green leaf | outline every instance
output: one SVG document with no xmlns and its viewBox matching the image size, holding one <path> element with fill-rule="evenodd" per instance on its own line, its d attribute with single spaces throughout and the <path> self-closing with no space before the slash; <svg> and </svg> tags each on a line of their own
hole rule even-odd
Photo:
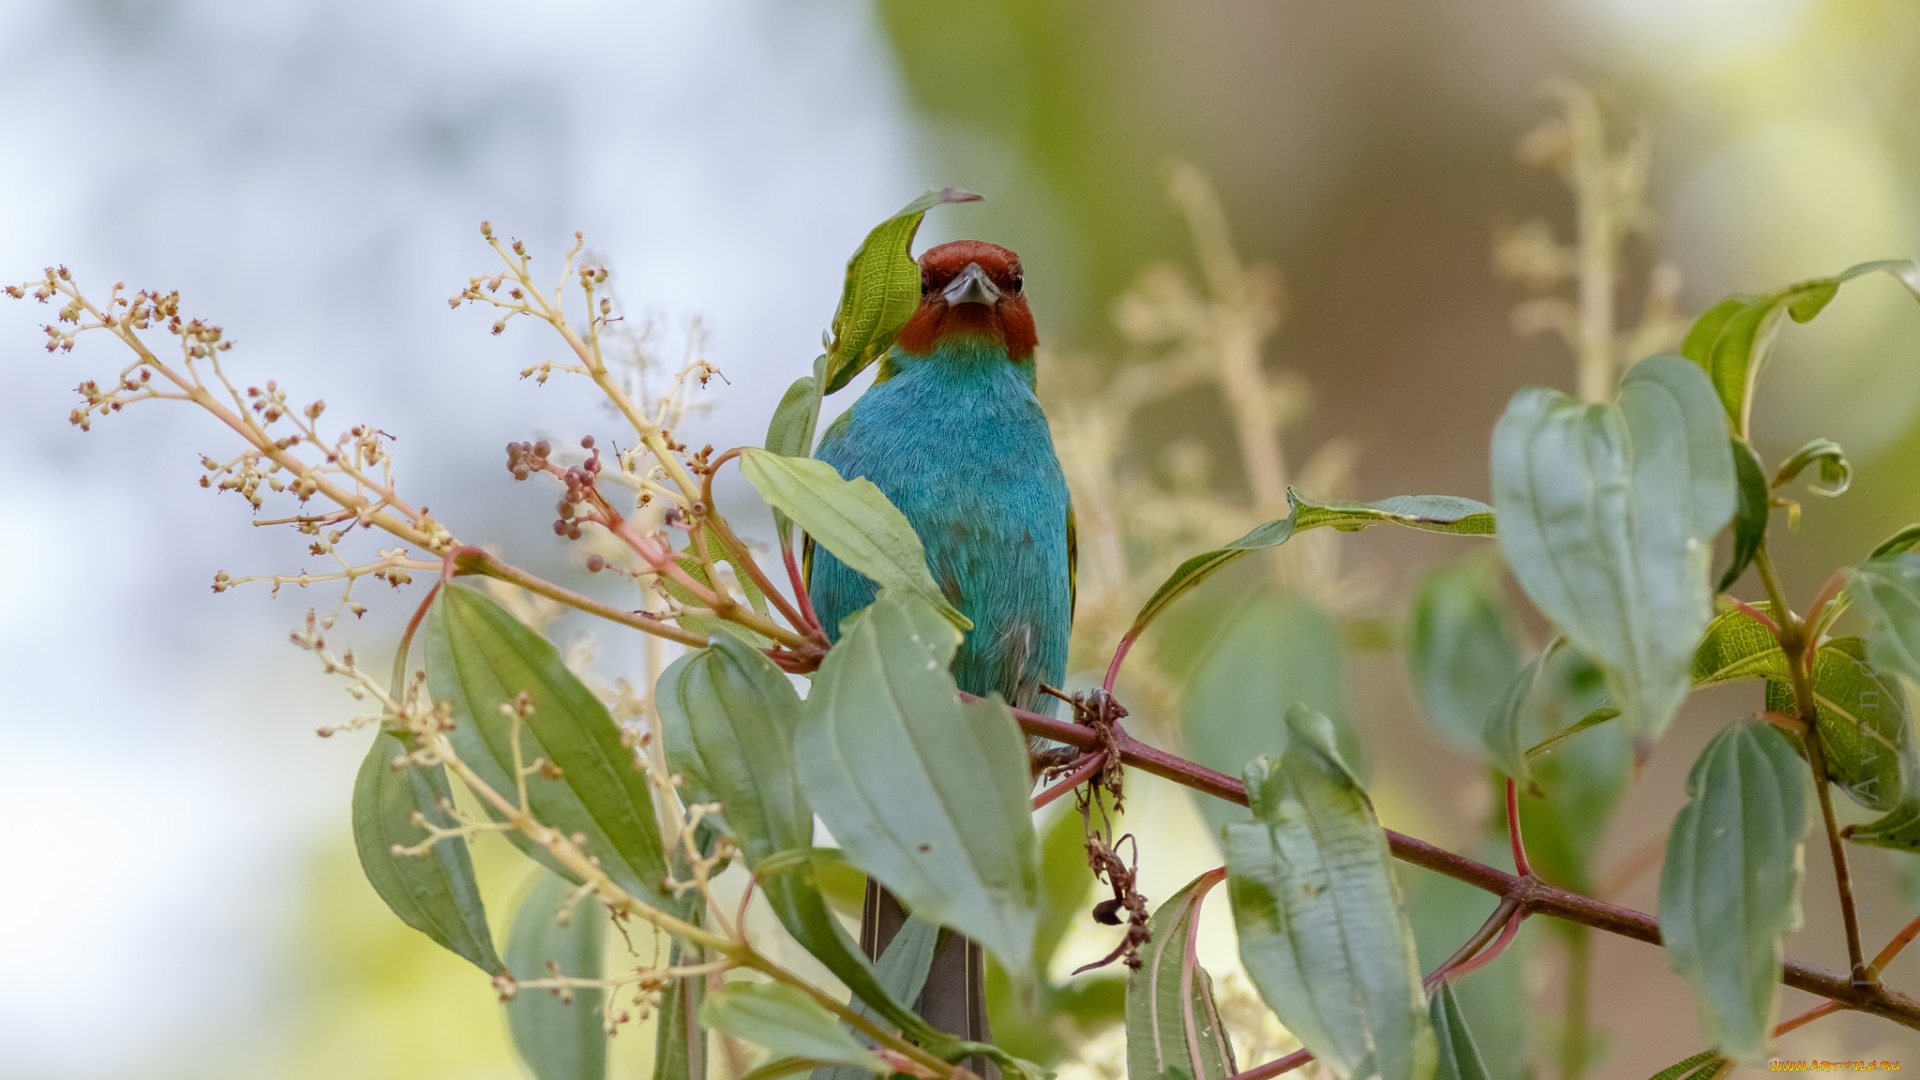
<svg viewBox="0 0 1920 1080">
<path fill-rule="evenodd" d="M 711 530 L 703 530 L 709 558 L 717 568 L 723 562 L 734 567 L 734 576 L 752 608 L 763 616 L 767 614 L 767 602 L 764 594 Z M 681 615 L 677 620 L 682 627 L 712 636 L 716 633 L 724 633 L 756 647 L 765 647 L 771 644 L 770 639 L 737 623 L 714 616 Z M 674 554 L 675 562 L 696 582 L 717 592 L 723 589 L 709 579 L 706 566 L 691 543 L 687 548 Z M 686 587 L 663 575 L 657 580 L 672 598 L 690 606 L 699 606 L 699 601 Z"/>
<path fill-rule="evenodd" d="M 1181 699 L 1182 737 L 1194 761 L 1232 775 L 1261 753 L 1278 759 L 1288 745 L 1287 709 L 1301 702 L 1332 719 L 1337 735 L 1337 750 L 1352 769 L 1360 766 L 1360 744 L 1346 713 L 1342 657 L 1336 625 L 1302 595 L 1262 590 L 1232 615 L 1197 664 Z M 1215 833 L 1227 823 L 1251 820 L 1248 810 L 1210 797 L 1195 802 Z"/>
<path fill-rule="evenodd" d="M 1728 567 L 1719 580 L 1717 591 L 1726 592 L 1739 578 L 1758 553 L 1765 539 L 1772 506 L 1771 490 L 1761 461 L 1755 450 L 1742 439 L 1730 440 L 1736 476 L 1736 507 L 1733 519 L 1732 557 Z"/>
<path fill-rule="evenodd" d="M 1519 783 L 1528 783 L 1531 777 L 1527 755 L 1522 749 L 1526 744 L 1523 724 L 1528 703 L 1544 666 L 1565 641 L 1557 637 L 1520 671 L 1512 676 L 1484 718 L 1481 739 L 1491 761 L 1504 774 Z"/>
<path fill-rule="evenodd" d="M 1525 755 L 1529 760 L 1551 750 L 1564 740 L 1578 733 L 1614 720 L 1621 715 L 1619 710 L 1610 706 L 1603 706 L 1592 710 L 1574 723 L 1561 729 L 1539 742 L 1527 748 Z"/>
<path fill-rule="evenodd" d="M 599 1080 L 607 1074 L 607 1037 L 603 1024 L 604 990 L 584 987 L 565 994 L 545 989 L 525 988 L 504 1006 L 514 1047 L 537 1080 Z M 507 963 L 517 979 L 524 981 L 554 977 L 555 973 L 573 978 L 595 980 L 603 977 L 603 918 L 601 905 L 593 898 L 582 898 L 562 915 L 573 886 L 562 878 L 537 870 L 538 878 L 521 903 L 507 940 Z"/>
<path fill-rule="evenodd" d="M 825 375 L 828 356 L 823 354 L 815 360 L 812 373 L 795 381 L 784 394 L 770 420 L 765 445 L 767 451 L 780 456 L 806 458 L 811 456 L 824 393 Z M 791 542 L 790 520 L 783 511 L 774 507 L 773 514 L 777 536 L 783 550 L 788 550 Z"/>
<path fill-rule="evenodd" d="M 821 892 L 814 859 L 789 857 L 811 850 L 814 814 L 794 768 L 793 741 L 804 708 L 788 677 L 759 650 L 728 637 L 716 636 L 709 647 L 687 653 L 663 672 L 654 692 L 667 738 L 668 766 L 687 779 L 682 791 L 694 802 L 721 802 L 729 830 L 769 906 L 791 934 L 850 989 L 896 1025 L 919 1035 L 929 1032 L 918 1016 L 884 989 L 858 945 L 834 917 Z"/>
<path fill-rule="evenodd" d="M 1869 561 L 1920 550 L 1920 523 L 1914 523 L 1901 529 L 1875 547 L 1869 554 Z"/>
<path fill-rule="evenodd" d="M 655 1059 L 653 1080 L 707 1080 L 707 1032 L 698 1022 L 699 1011 L 705 995 L 705 978 L 687 977 L 674 980 L 661 991 L 661 999 L 655 1022 Z M 690 963 L 688 946 L 676 940 L 670 948 L 669 961 L 675 965 Z M 690 921 L 698 923 L 702 920 L 698 908 L 688 913 Z M 693 948 L 692 955 L 700 956 L 700 950 Z"/>
<path fill-rule="evenodd" d="M 567 669 L 557 649 L 493 601 L 470 588 L 443 586 L 433 603 L 428 620 L 427 657 L 431 696 L 452 706 L 454 727 L 449 736 L 461 758 L 494 792 L 511 801 L 517 797 L 513 722 L 501 709 L 525 692 L 534 712 L 520 725 L 519 758 L 528 769 L 542 757 L 560 769 L 561 777 L 553 780 L 535 770 L 525 778 L 533 818 L 566 834 L 585 836 L 583 847 L 617 885 L 647 904 L 671 911 L 671 897 L 661 890 L 667 874 L 661 831 L 646 777 L 603 703 Z M 552 869 L 566 873 L 516 829 L 505 834 Z"/>
<path fill-rule="evenodd" d="M 1809 490 L 1818 495 L 1837 498 L 1849 489 L 1852 477 L 1852 467 L 1839 443 L 1824 437 L 1818 437 L 1811 440 L 1794 453 L 1777 471 L 1771 482 L 1772 488 L 1782 487 L 1797 477 L 1809 466 L 1817 464 L 1819 481 L 1809 483 Z"/>
<path fill-rule="evenodd" d="M 1732 1063 L 1711 1050 L 1695 1054 L 1655 1074 L 1650 1080 L 1712 1080 Z"/>
<path fill-rule="evenodd" d="M 1867 659 L 1864 645 L 1859 638 L 1842 638 L 1829 641 L 1816 652 L 1810 680 L 1815 703 L 1816 723 L 1830 780 L 1859 805 L 1884 813 L 1920 794 L 1920 756 L 1916 756 L 1905 692 L 1896 676 L 1879 672 Z M 1790 681 L 1773 678 L 1766 686 L 1766 708 L 1774 712 L 1798 716 L 1796 696 Z"/>
<path fill-rule="evenodd" d="M 1136 636 L 1169 604 L 1248 552 L 1280 546 L 1298 532 L 1322 525 L 1345 531 L 1358 531 L 1374 524 L 1389 523 L 1427 531 L 1469 535 L 1493 535 L 1494 527 L 1493 509 L 1473 500 L 1450 496 L 1396 496 L 1373 503 L 1338 501 L 1318 502 L 1302 497 L 1289 487 L 1290 516 L 1262 524 L 1226 546 L 1186 559 L 1156 590 L 1133 621 L 1126 636 Z"/>
<path fill-rule="evenodd" d="M 1676 817 L 1669 836 L 1660 884 L 1659 920 L 1670 964 L 1694 986 L 1705 1031 L 1715 1050 L 1744 1062 L 1764 1057 L 1778 1000 L 1782 938 L 1801 924 L 1798 892 L 1803 870 L 1802 834 L 1805 827 L 1802 767 L 1786 735 L 1762 721 L 1741 720 L 1725 728 L 1705 747 L 1687 779 L 1689 802 Z"/>
<path fill-rule="evenodd" d="M 1587 405 L 1549 389 L 1527 388 L 1517 393 L 1497 426 L 1493 444 L 1493 487 L 1501 524 L 1500 541 L 1516 579 L 1536 605 L 1578 649 L 1602 665 L 1614 699 L 1638 734 L 1661 735 L 1689 691 L 1689 667 L 1695 645 L 1711 616 L 1710 564 L 1713 539 L 1734 513 L 1734 468 L 1724 421 L 1701 370 L 1677 356 L 1656 356 L 1626 373 L 1617 405 Z"/>
<path fill-rule="evenodd" d="M 815 373 L 797 379 L 783 395 L 770 420 L 764 446 L 767 451 L 780 456 L 805 458 L 811 456 L 822 396 L 820 379 L 826 359 L 824 355 L 815 361 Z"/>
<path fill-rule="evenodd" d="M 445 809 L 452 801 L 443 765 L 393 767 L 394 760 L 408 752 L 399 738 L 384 731 L 377 734 L 358 772 L 352 796 L 352 827 L 359 860 L 371 886 L 401 920 L 493 976 L 506 968 L 495 950 L 465 839 L 455 836 L 440 840 L 420 856 L 393 854 L 395 845 L 410 847 L 427 838 L 427 829 L 412 822 L 416 812 L 436 827 L 452 829 L 457 825 Z"/>
<path fill-rule="evenodd" d="M 1161 905 L 1149 921 L 1150 941 L 1141 951 L 1142 966 L 1128 977 L 1126 995 L 1126 1026 L 1129 1080 L 1219 1080 L 1238 1072 L 1227 1031 L 1215 1005 L 1211 977 L 1193 958 L 1201 901 L 1220 877 L 1212 871 L 1190 883 Z"/>
<path fill-rule="evenodd" d="M 1408 639 L 1408 662 L 1414 695 L 1441 734 L 1459 749 L 1479 749 L 1488 716 L 1499 700 L 1501 688 L 1509 683 L 1522 666 L 1519 640 L 1489 562 L 1478 559 L 1436 566 L 1426 572 L 1415 587 Z"/>
<path fill-rule="evenodd" d="M 849 261 L 843 291 L 834 319 L 824 381 L 825 393 L 835 393 L 888 350 L 920 301 L 920 270 L 909 249 L 925 212 L 940 204 L 976 201 L 983 197 L 952 187 L 937 191 L 930 190 L 873 229 Z"/>
<path fill-rule="evenodd" d="M 1374 524 L 1389 523 L 1422 530 L 1460 535 L 1490 536 L 1495 533 L 1494 508 L 1475 500 L 1454 496 L 1396 496 L 1370 503 L 1340 500 L 1314 501 L 1289 491 L 1296 532 L 1324 525 L 1343 531 L 1359 531 Z"/>
<path fill-rule="evenodd" d="M 1871 822 L 1842 828 L 1843 837 L 1858 843 L 1910 852 L 1920 852 L 1920 799 L 1911 799 L 1884 816 Z"/>
<path fill-rule="evenodd" d="M 1490 1074 L 1483 1060 L 1478 1046 L 1466 1023 L 1450 979 L 1443 978 L 1429 998 L 1430 1019 L 1435 1034 L 1439 1059 L 1433 1080 L 1490 1080 Z"/>
<path fill-rule="evenodd" d="M 1035 937 L 1039 869 L 1029 799 L 1031 780 L 1025 739 L 1004 705 L 995 700 L 962 705 L 948 667 L 960 643 L 960 633 L 917 595 L 883 592 L 876 602 L 844 623 L 843 636 L 817 672 L 794 742 L 794 765 L 811 804 L 854 865 L 882 883 L 918 915 L 973 937 L 1015 973 L 1029 970 Z"/>
<path fill-rule="evenodd" d="M 1328 722 L 1302 706 L 1287 714 L 1292 736 L 1279 762 L 1260 757 L 1246 767 L 1245 780 L 1256 823 L 1228 825 L 1225 834 L 1229 888 L 1242 962 L 1264 1001 L 1329 1071 L 1337 1078 L 1378 1077 L 1382 1080 L 1426 1080 L 1435 1066 L 1436 1050 L 1412 939 L 1392 874 L 1387 844 L 1366 794 L 1335 753 Z"/>
<path fill-rule="evenodd" d="M 940 933 L 939 926 L 910 915 L 888 943 L 874 968 L 878 983 L 885 993 L 896 1001 L 917 1001 L 929 974 Z M 852 1064 L 819 1068 L 813 1075 L 812 1080 L 858 1080 L 864 1071 Z M 876 1013 L 857 1000 L 853 1004 L 854 1012 L 872 1019 Z"/>
<path fill-rule="evenodd" d="M 801 990 L 783 984 L 736 981 L 709 995 L 700 1008 L 699 1019 L 704 1026 L 767 1048 L 776 1057 L 791 1057 L 852 1065 L 881 1075 L 890 1071 L 884 1061 L 849 1033 L 832 1015 Z"/>
<path fill-rule="evenodd" d="M 1920 553 L 1908 552 L 1873 559 L 1854 570 L 1848 592 L 1872 625 L 1865 639 L 1868 652 L 1876 663 L 1883 664 L 1912 680 L 1920 681 Z"/>
<path fill-rule="evenodd" d="M 972 629 L 972 624 L 947 600 L 928 569 L 924 547 L 905 516 L 887 500 L 876 485 L 863 478 L 846 480 L 826 461 L 782 456 L 751 448 L 742 452 L 742 473 L 771 505 L 787 514 L 817 541 L 848 565 L 883 587 L 918 596 L 960 629 Z"/>
<path fill-rule="evenodd" d="M 1748 437 L 1752 398 L 1757 379 L 1769 355 L 1783 314 L 1803 324 L 1821 312 L 1843 283 L 1869 272 L 1883 271 L 1899 280 L 1920 299 L 1920 267 L 1910 260 L 1883 260 L 1859 264 L 1831 277 L 1810 279 L 1756 295 L 1734 294 L 1710 308 L 1697 319 L 1682 345 L 1682 353 L 1708 373 L 1726 414 L 1741 437 Z"/>
</svg>

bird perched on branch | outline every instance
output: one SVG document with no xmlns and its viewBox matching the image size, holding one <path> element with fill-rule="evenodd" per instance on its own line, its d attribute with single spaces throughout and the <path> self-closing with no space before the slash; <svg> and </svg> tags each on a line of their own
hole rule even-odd
<svg viewBox="0 0 1920 1080">
<path fill-rule="evenodd" d="M 957 241 L 932 248 L 922 255 L 920 304 L 880 363 L 876 381 L 823 435 L 815 455 L 849 479 L 866 477 L 907 517 L 924 545 L 930 570 L 949 601 L 972 621 L 950 669 L 960 689 L 981 696 L 997 693 L 1015 707 L 1051 712 L 1040 685 L 1059 686 L 1064 678 L 1073 606 L 1075 541 L 1069 494 L 1035 390 L 1037 336 L 1018 257 L 1006 248 L 980 241 Z M 940 945 L 916 1010 L 936 1027 L 968 1039 L 988 1041 L 980 946 L 950 932 Z M 840 620 L 873 602 L 876 586 L 823 549 L 815 549 L 809 567 L 809 597 L 830 638 L 838 640 Z M 862 947 L 876 959 L 904 920 L 899 903 L 870 881 L 862 923 Z"/>
</svg>

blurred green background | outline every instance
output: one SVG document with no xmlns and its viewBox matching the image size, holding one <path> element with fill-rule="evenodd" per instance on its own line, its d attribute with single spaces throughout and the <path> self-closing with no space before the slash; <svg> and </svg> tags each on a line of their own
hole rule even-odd
<svg viewBox="0 0 1920 1080">
<path fill-rule="evenodd" d="M 1276 269 L 1285 301 L 1263 359 L 1291 403 L 1282 439 L 1296 462 L 1335 444 L 1346 494 L 1487 493 L 1487 435 L 1513 389 L 1528 382 L 1574 387 L 1573 358 L 1552 335 L 1515 333 L 1510 312 L 1532 293 L 1494 270 L 1495 230 L 1541 217 L 1569 237 L 1573 204 L 1558 177 L 1516 160 L 1515 144 L 1551 112 L 1543 85 L 1567 77 L 1598 88 L 1617 133 L 1649 136 L 1648 227 L 1625 248 L 1621 325 L 1635 324 L 1653 265 L 1677 267 L 1684 317 L 1720 298 L 1920 248 L 1920 5 L 1862 0 L 1221 0 L 722 3 L 687 9 L 606 4 L 265 5 L 107 0 L 52 7 L 0 3 L 4 55 L 20 88 L 0 131 L 0 270 L 12 281 L 64 260 L 96 282 L 169 283 L 240 337 L 249 364 L 381 420 L 438 515 L 545 572 L 568 574 L 538 505 L 505 486 L 497 457 L 507 439 L 607 426 L 584 393 L 515 385 L 512 373 L 551 345 L 528 330 L 494 344 L 474 318 L 446 319 L 443 299 L 483 265 L 472 222 L 488 216 L 550 256 L 575 227 L 622 272 L 622 300 L 656 310 L 669 356 L 700 311 L 730 380 L 698 437 L 722 446 L 751 440 L 831 313 L 840 265 L 866 228 L 925 187 L 960 183 L 989 200 L 934 213 L 922 242 L 976 234 L 1020 251 L 1055 378 L 1097 381 L 1147 352 L 1115 322 L 1115 303 L 1149 266 L 1172 260 L 1198 276 L 1188 229 L 1166 194 L 1175 161 L 1209 177 L 1240 256 Z M 243 534 L 237 505 L 196 501 L 193 461 L 215 436 L 183 415 L 140 409 L 82 440 L 63 426 L 67 387 L 119 363 L 101 347 L 48 361 L 36 351 L 33 309 L 0 307 L 10 377 L 0 449 L 21 466 L 7 480 L 4 670 L 23 697 L 1 722 L 17 762 L 0 807 L 31 836 L 4 855 L 0 1074 L 41 1077 L 471 1077 L 519 1075 L 487 986 L 384 912 L 355 865 L 343 808 L 358 747 L 314 742 L 305 732 L 346 715 L 350 703 L 280 642 L 312 597 L 205 596 L 214 569 L 296 570 L 290 537 Z M 1812 326 L 1787 328 L 1757 407 L 1760 449 L 1774 458 L 1815 434 L 1840 437 L 1858 470 L 1852 494 L 1810 504 L 1781 568 L 1799 595 L 1920 512 L 1920 311 L 1894 283 L 1858 281 Z M 1428 839 L 1474 849 L 1492 808 L 1486 778 L 1417 716 L 1398 651 L 1356 648 L 1337 689 L 1365 747 L 1383 820 Z M 1593 1022 L 1606 1050 L 1589 1076 L 1643 1076 L 1699 1047 L 1691 1001 L 1657 949 L 1600 941 L 1593 955 Z M 1754 705 L 1718 691 L 1690 705 L 1594 845 L 1601 878 L 1637 865 L 1681 803 L 1684 772 L 1716 724 Z M 1246 490 L 1217 393 L 1173 391 L 1135 414 L 1117 446 L 1122 465 L 1172 485 L 1197 452 L 1229 496 Z M 1371 533 L 1339 538 L 1340 561 L 1363 587 L 1339 615 L 1352 645 L 1394 635 L 1417 570 L 1460 549 L 1430 537 Z M 1132 808 L 1148 895 L 1161 898 L 1219 861 L 1191 804 L 1143 785 Z M 1563 948 L 1536 929 L 1528 951 L 1487 972 L 1533 1034 L 1541 1075 L 1555 1075 L 1551 1021 L 1562 993 Z M 1920 1037 L 1841 1016 L 1782 1042 L 1785 1057 L 1920 1058 Z M 1807 926 L 1788 950 L 1836 968 L 1844 961 L 1824 860 L 1808 859 Z M 1883 940 L 1909 916 L 1892 854 L 1857 866 L 1869 939 Z M 1416 920 L 1477 923 L 1473 900 L 1410 882 Z M 390 648 L 399 603 L 385 600 L 350 636 L 370 656 Z M 504 913 L 523 865 L 483 843 L 477 857 Z M 1222 902 L 1209 907 L 1208 965 L 1221 975 L 1233 955 Z M 1217 594 L 1170 634 L 1196 644 L 1232 607 Z M 647 1034 L 617 1039 L 616 1075 L 643 1074 Z M 1062 957 L 1097 957 L 1109 941 L 1087 924 L 1070 931 Z M 1640 873 L 1613 898 L 1651 910 L 1656 874 Z M 630 672 L 635 649 L 608 642 L 601 669 Z M 1920 962 L 1903 957 L 1888 979 L 1920 986 Z"/>
</svg>

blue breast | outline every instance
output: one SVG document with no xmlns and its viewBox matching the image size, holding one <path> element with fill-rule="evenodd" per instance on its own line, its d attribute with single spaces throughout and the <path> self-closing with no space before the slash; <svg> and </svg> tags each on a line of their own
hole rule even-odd
<svg viewBox="0 0 1920 1080">
<path fill-rule="evenodd" d="M 1037 686 L 1063 684 L 1072 611 L 1067 528 L 1069 496 L 1044 415 L 1033 390 L 1034 362 L 1010 363 L 1003 348 L 986 341 L 962 339 L 925 356 L 890 353 L 884 374 L 825 434 L 815 454 L 846 477 L 869 479 L 904 513 L 923 542 L 932 574 L 953 604 L 973 621 L 951 669 L 961 690 L 980 695 L 998 693 L 1015 706 L 1051 712 Z M 822 548 L 815 549 L 809 582 L 811 599 L 830 637 L 838 640 L 840 620 L 872 602 L 876 586 Z"/>
</svg>

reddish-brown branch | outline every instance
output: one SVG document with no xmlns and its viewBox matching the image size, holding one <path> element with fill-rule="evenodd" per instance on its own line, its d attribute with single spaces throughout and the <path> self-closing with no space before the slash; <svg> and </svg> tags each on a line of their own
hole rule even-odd
<svg viewBox="0 0 1920 1080">
<path fill-rule="evenodd" d="M 1033 799 L 1032 808 L 1037 811 L 1047 805 L 1073 790 L 1081 783 L 1104 768 L 1109 754 L 1105 751 L 1099 751 L 1087 757 L 1069 774 L 1048 787 Z"/>
<path fill-rule="evenodd" d="M 1536 878 L 1523 878 L 1393 830 L 1384 830 L 1394 857 L 1475 886 L 1500 897 L 1514 897 L 1529 913 L 1543 914 L 1655 945 L 1662 943 L 1657 921 L 1651 915 L 1551 886 Z M 1782 980 L 1788 986 L 1840 1002 L 1843 1006 L 1886 1018 L 1920 1031 L 1920 1002 L 1876 983 L 1856 985 L 1848 978 L 1820 967 L 1790 960 L 1785 964 Z M 1248 803 L 1243 784 L 1229 776 L 1137 741 L 1116 725 L 1113 735 L 1124 764 L 1242 806 Z M 1092 729 L 1023 710 L 1013 710 L 1024 732 L 1085 749 L 1097 749 L 1099 737 Z"/>
</svg>

